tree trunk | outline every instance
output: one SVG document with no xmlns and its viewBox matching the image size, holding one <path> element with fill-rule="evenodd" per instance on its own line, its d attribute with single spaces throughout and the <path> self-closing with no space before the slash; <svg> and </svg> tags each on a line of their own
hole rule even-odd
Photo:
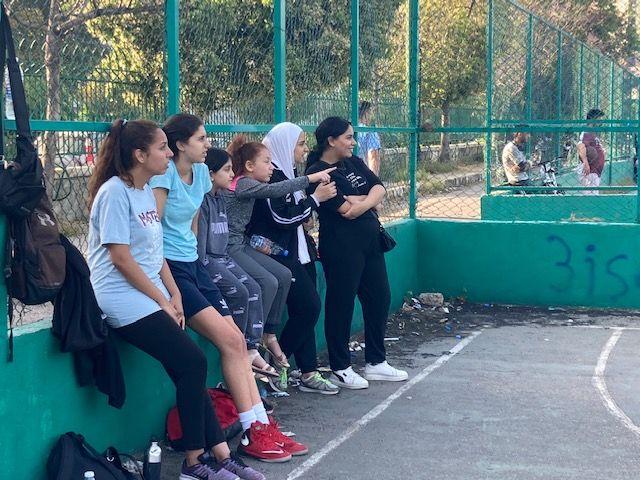
<svg viewBox="0 0 640 480">
<path fill-rule="evenodd" d="M 58 28 L 57 20 L 60 16 L 60 0 L 50 0 L 50 6 L 45 44 L 45 56 L 46 90 L 47 94 L 46 115 L 46 120 L 61 120 L 61 96 L 60 91 L 61 57 L 62 38 Z M 55 161 L 57 146 L 57 132 L 47 130 L 44 134 L 44 139 L 42 147 L 42 154 L 47 192 L 51 197 L 55 173 Z"/>
<path fill-rule="evenodd" d="M 442 162 L 446 162 L 450 161 L 450 137 L 448 132 L 441 132 L 440 144 L 439 161 Z M 448 103 L 444 103 L 441 109 L 441 126 L 445 128 L 450 126 L 450 107 Z"/>
</svg>

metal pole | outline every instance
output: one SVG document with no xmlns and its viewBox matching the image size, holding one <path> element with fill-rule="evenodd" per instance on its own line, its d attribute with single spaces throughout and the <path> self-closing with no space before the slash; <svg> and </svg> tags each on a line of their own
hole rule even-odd
<svg viewBox="0 0 640 480">
<path fill-rule="evenodd" d="M 563 32 L 560 30 L 557 35 L 557 67 L 556 74 L 557 78 L 556 87 L 557 92 L 556 104 L 557 114 L 556 118 L 560 121 L 563 117 L 562 113 L 563 81 Z M 556 148 L 556 157 L 560 157 L 561 151 L 560 140 L 561 136 L 559 132 L 557 135 Z"/>
<path fill-rule="evenodd" d="M 578 111 L 579 113 L 578 118 L 583 118 L 584 114 L 583 112 L 584 104 L 583 106 L 584 92 L 584 84 L 583 86 L 584 78 L 584 44 L 580 43 L 580 59 L 579 82 L 579 92 Z"/>
<path fill-rule="evenodd" d="M 351 61 L 351 121 L 354 127 L 358 125 L 359 95 L 359 50 L 360 14 L 359 10 L 360 0 L 351 0 L 351 49 L 350 47 Z"/>
<path fill-rule="evenodd" d="M 612 59 L 611 63 L 610 74 L 610 95 L 609 118 L 611 121 L 614 117 L 614 105 L 615 93 L 614 89 L 615 75 L 615 64 Z M 614 132 L 610 132 L 609 147 L 609 160 L 608 177 L 609 185 L 612 185 L 612 173 L 614 146 Z"/>
<path fill-rule="evenodd" d="M 636 153 L 640 153 L 640 79 L 637 79 L 636 82 L 637 98 L 637 116 L 638 124 L 636 142 Z M 640 223 L 640 181 L 638 181 L 640 178 L 640 172 L 636 180 L 637 188 L 636 193 L 637 197 L 636 208 L 636 223 Z M 639 170 L 640 168 L 640 157 L 639 160 Z"/>
<path fill-rule="evenodd" d="M 594 108 L 599 108 L 600 98 L 600 85 L 601 81 L 600 74 L 600 55 L 597 55 L 596 70 L 596 90 L 595 105 L 591 106 L 589 106 L 589 109 Z"/>
<path fill-rule="evenodd" d="M 485 123 L 487 128 L 486 137 L 485 170 L 486 194 L 491 195 L 491 164 L 492 142 L 492 135 L 491 130 L 493 113 L 492 108 L 493 82 L 493 45 L 494 41 L 493 36 L 493 16 L 494 7 L 493 0 L 489 0 L 487 31 L 487 54 L 486 58 L 487 68 L 487 106 Z"/>
<path fill-rule="evenodd" d="M 533 58 L 533 34 L 534 18 L 532 13 L 529 13 L 528 20 L 527 48 L 526 69 L 526 89 L 527 93 L 526 106 L 525 110 L 527 122 L 532 121 L 532 113 L 533 93 L 532 78 L 533 74 L 532 70 Z M 527 142 L 525 147 L 527 156 L 530 156 L 531 152 L 531 142 Z"/>
<path fill-rule="evenodd" d="M 531 14 L 530 12 L 528 22 L 527 48 L 526 85 L 527 94 L 526 107 L 526 118 L 529 122 L 532 118 L 532 102 L 533 100 L 532 83 L 533 43 L 533 25 L 534 21 L 532 12 Z"/>
<path fill-rule="evenodd" d="M 274 0 L 273 22 L 274 26 L 274 36 L 273 40 L 274 44 L 274 119 L 277 124 L 286 121 L 286 7 L 285 0 Z"/>
<path fill-rule="evenodd" d="M 180 0 L 167 0 L 165 6 L 166 28 L 167 60 L 167 67 L 166 65 L 167 77 L 167 116 L 180 112 L 180 79 L 179 36 L 179 4 Z"/>
<path fill-rule="evenodd" d="M 409 153 L 409 218 L 416 219 L 417 192 L 416 185 L 416 173 L 419 151 L 419 129 L 420 125 L 419 110 L 419 4 L 419 0 L 410 0 L 409 7 L 409 90 L 408 94 L 409 106 L 409 125 L 415 128 L 414 132 L 410 134 Z"/>
</svg>

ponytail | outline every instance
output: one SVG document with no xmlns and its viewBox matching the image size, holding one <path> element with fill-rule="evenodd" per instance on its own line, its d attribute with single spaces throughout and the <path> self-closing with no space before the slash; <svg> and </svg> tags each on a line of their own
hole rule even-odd
<svg viewBox="0 0 640 480">
<path fill-rule="evenodd" d="M 254 161 L 257 155 L 267 147 L 261 143 L 252 141 L 250 141 L 246 135 L 241 134 L 234 137 L 227 148 L 227 152 L 231 155 L 233 172 L 236 177 L 244 175 L 246 168 L 246 163 Z"/>
<path fill-rule="evenodd" d="M 306 169 L 308 169 L 321 158 L 322 153 L 317 146 L 307 155 Z"/>
<path fill-rule="evenodd" d="M 133 185 L 133 179 L 130 172 L 135 165 L 135 160 L 133 154 L 134 150 L 146 150 L 154 142 L 154 136 L 159 127 L 153 122 L 146 120 L 138 120 L 130 121 L 119 119 L 112 123 L 108 134 L 100 146 L 98 153 L 94 170 L 88 184 L 89 196 L 89 208 L 91 207 L 100 187 L 112 177 L 118 176 L 129 185 Z"/>
</svg>

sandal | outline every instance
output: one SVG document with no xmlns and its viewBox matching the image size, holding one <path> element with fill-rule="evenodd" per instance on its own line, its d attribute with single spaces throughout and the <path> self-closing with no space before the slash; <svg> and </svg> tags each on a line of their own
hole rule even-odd
<svg viewBox="0 0 640 480">
<path fill-rule="evenodd" d="M 249 357 L 251 364 L 252 369 L 254 373 L 264 376 L 278 378 L 279 374 L 275 368 L 268 363 L 262 358 L 257 350 L 254 350 L 255 353 L 249 353 Z M 264 363 L 258 365 L 256 364 L 258 359 Z"/>
<path fill-rule="evenodd" d="M 277 339 L 274 335 L 269 343 L 263 338 L 263 341 L 261 345 L 264 349 L 269 355 L 275 365 L 279 368 L 283 368 L 287 369 L 291 367 L 286 356 L 283 352 L 279 355 L 276 355 L 269 344 L 278 343 Z"/>
</svg>

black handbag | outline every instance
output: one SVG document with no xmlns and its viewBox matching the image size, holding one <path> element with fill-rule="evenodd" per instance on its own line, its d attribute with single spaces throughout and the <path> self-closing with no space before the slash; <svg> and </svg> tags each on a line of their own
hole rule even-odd
<svg viewBox="0 0 640 480">
<path fill-rule="evenodd" d="M 6 214 L 11 218 L 23 218 L 31 214 L 38 205 L 45 194 L 45 188 L 43 180 L 43 169 L 33 142 L 30 128 L 29 115 L 23 83 L 19 65 L 16 58 L 15 49 L 11 28 L 4 4 L 0 4 L 0 72 L 4 72 L 5 64 L 8 70 L 14 108 L 16 128 L 15 147 L 15 158 L 10 161 L 5 158 L 4 145 L 0 140 L 0 213 Z M 2 122 L 0 122 L 0 138 L 4 135 Z"/>
<path fill-rule="evenodd" d="M 380 243 L 382 251 L 385 253 L 394 249 L 397 243 L 393 238 L 386 230 L 380 222 L 379 227 Z"/>
<path fill-rule="evenodd" d="M 370 210 L 373 214 L 378 222 L 379 226 L 379 238 L 381 249 L 384 254 L 394 249 L 397 244 L 395 240 L 386 230 L 383 226 L 379 219 L 378 213 L 374 210 Z"/>
<path fill-rule="evenodd" d="M 83 436 L 72 432 L 60 436 L 53 448 L 48 459 L 46 467 L 48 480 L 59 480 L 82 479 L 85 471 L 94 471 L 96 479 L 105 480 L 134 480 L 135 476 L 124 470 L 121 466 L 114 463 L 115 458 L 109 459 L 99 453 L 90 445 L 86 442 Z"/>
</svg>

